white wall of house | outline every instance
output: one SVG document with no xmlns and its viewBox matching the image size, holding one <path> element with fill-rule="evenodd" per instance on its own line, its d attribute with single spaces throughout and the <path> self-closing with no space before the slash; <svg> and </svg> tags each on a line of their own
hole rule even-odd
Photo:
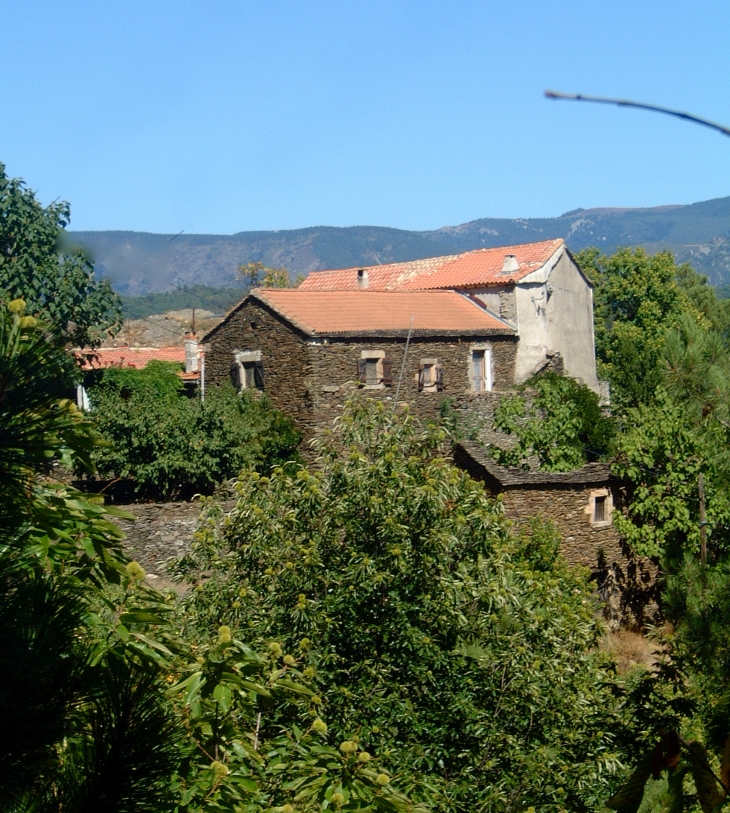
<svg viewBox="0 0 730 813">
<path fill-rule="evenodd" d="M 515 373 L 516 383 L 524 382 L 544 363 L 548 355 L 559 352 L 563 358 L 566 375 L 580 379 L 593 390 L 598 392 L 599 386 L 596 368 L 593 323 L 593 294 L 591 286 L 565 249 L 560 249 L 546 265 L 524 278 L 516 287 L 517 322 L 519 339 Z"/>
</svg>

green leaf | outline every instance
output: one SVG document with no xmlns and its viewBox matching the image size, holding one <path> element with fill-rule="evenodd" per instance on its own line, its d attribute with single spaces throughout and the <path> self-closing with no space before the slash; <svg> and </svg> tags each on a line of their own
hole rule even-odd
<svg viewBox="0 0 730 813">
<path fill-rule="evenodd" d="M 225 713 L 229 710 L 233 695 L 231 689 L 223 683 L 218 683 L 213 690 L 213 698 L 218 704 L 222 712 Z"/>
<path fill-rule="evenodd" d="M 605 805 L 618 813 L 637 813 L 642 801 L 646 784 L 652 772 L 653 755 L 649 755 L 637 765 L 627 781 L 619 790 Z"/>
</svg>

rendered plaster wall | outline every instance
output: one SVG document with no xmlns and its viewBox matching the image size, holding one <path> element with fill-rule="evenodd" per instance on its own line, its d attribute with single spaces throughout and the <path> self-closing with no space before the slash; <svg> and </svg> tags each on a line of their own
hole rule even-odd
<svg viewBox="0 0 730 813">
<path fill-rule="evenodd" d="M 546 313 L 549 343 L 553 349 L 561 353 L 566 372 L 569 376 L 580 379 L 596 393 L 599 388 L 596 366 L 593 319 L 593 291 L 568 253 L 564 253 L 550 274 L 549 282 L 552 286 L 552 294 L 547 303 Z"/>
<path fill-rule="evenodd" d="M 479 300 L 490 310 L 497 315 L 513 324 L 517 324 L 517 306 L 516 301 L 515 286 L 512 284 L 501 286 L 490 286 L 489 288 L 469 290 L 469 293 Z"/>
<path fill-rule="evenodd" d="M 596 370 L 593 325 L 593 297 L 592 288 L 571 258 L 567 251 L 563 251 L 555 264 L 546 271 L 541 270 L 525 278 L 516 288 L 517 321 L 520 338 L 520 344 L 516 365 L 516 382 L 520 383 L 530 378 L 549 355 L 559 352 L 562 356 L 566 374 L 580 379 L 597 393 L 599 388 Z"/>
<path fill-rule="evenodd" d="M 206 361 L 206 383 L 214 384 L 229 380 L 235 353 L 241 351 L 261 351 L 264 375 L 264 391 L 276 407 L 291 417 L 305 433 L 312 425 L 312 404 L 306 382 L 310 373 L 308 347 L 305 339 L 266 307 L 254 300 L 249 300 L 213 333 L 207 344 Z"/>
<path fill-rule="evenodd" d="M 319 429 L 327 428 L 341 412 L 347 397 L 354 391 L 365 397 L 374 397 L 392 405 L 404 356 L 405 338 L 355 341 L 332 340 L 327 343 L 312 343 L 308 345 L 309 355 L 308 394 L 312 404 L 316 424 Z M 439 338 L 418 338 L 410 342 L 399 394 L 399 402 L 407 402 L 415 415 L 423 420 L 437 419 L 443 398 L 462 396 L 471 389 L 470 373 L 471 349 L 474 344 L 488 342 L 492 348 L 492 364 L 494 388 L 499 389 L 511 386 L 517 342 L 511 337 L 463 337 L 449 341 Z M 381 388 L 357 387 L 358 363 L 364 351 L 383 352 L 392 363 L 393 385 Z M 421 359 L 435 359 L 443 369 L 443 390 L 436 392 L 418 392 L 418 372 Z M 494 397 L 489 392 L 474 397 Z"/>
</svg>

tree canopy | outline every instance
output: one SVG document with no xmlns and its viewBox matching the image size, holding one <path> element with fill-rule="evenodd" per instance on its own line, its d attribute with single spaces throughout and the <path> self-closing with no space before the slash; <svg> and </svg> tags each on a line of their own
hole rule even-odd
<svg viewBox="0 0 730 813">
<path fill-rule="evenodd" d="M 259 647 L 283 653 L 312 683 L 331 734 L 367 750 L 381 752 L 397 772 L 401 786 L 436 811 L 554 809 L 593 810 L 609 795 L 613 777 L 620 769 L 621 749 L 611 731 L 621 714 L 608 687 L 612 679 L 594 648 L 599 632 L 591 599 L 581 576 L 570 572 L 560 560 L 555 534 L 541 525 L 522 543 L 511 539 L 499 506 L 443 456 L 444 432 L 421 427 L 408 416 L 396 419 L 381 403 L 349 402 L 331 440 L 319 446 L 320 464 L 315 472 L 293 464 L 274 469 L 268 477 L 246 472 L 237 485 L 238 504 L 224 519 L 213 510 L 178 572 L 180 577 L 197 584 L 188 601 L 193 618 L 209 631 L 223 622 Z M 267 726 L 284 720 L 274 713 Z"/>
<path fill-rule="evenodd" d="M 208 388 L 205 399 L 185 396 L 176 364 L 153 361 L 145 369 L 113 368 L 103 371 L 89 387 L 91 407 L 89 418 L 98 431 L 103 442 L 93 448 L 92 457 L 97 476 L 120 480 L 131 487 L 138 498 L 167 499 L 189 498 L 196 493 L 210 494 L 217 485 L 235 476 L 245 467 L 267 471 L 272 466 L 296 456 L 301 435 L 291 420 L 272 406 L 268 399 L 236 392 L 230 384 Z"/>
<path fill-rule="evenodd" d="M 121 325 L 121 302 L 107 281 L 95 278 L 92 262 L 82 249 L 73 247 L 64 230 L 70 222 L 70 206 L 62 201 L 44 207 L 20 179 L 8 179 L 4 165 L 0 162 L 0 287 L 6 300 L 23 299 L 27 304 L 28 313 L 42 318 L 59 340 L 78 346 L 94 346 Z"/>
</svg>

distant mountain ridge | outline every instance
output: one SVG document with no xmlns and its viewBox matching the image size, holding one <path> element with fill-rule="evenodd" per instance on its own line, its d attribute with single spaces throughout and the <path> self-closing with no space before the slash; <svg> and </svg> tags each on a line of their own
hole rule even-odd
<svg viewBox="0 0 730 813">
<path fill-rule="evenodd" d="M 430 231 L 410 231 L 384 227 L 316 227 L 279 231 L 240 232 L 232 235 L 170 235 L 117 231 L 71 232 L 72 237 L 91 251 L 99 274 L 110 279 L 117 291 L 131 296 L 166 290 L 183 285 L 229 286 L 235 284 L 238 265 L 258 260 L 269 266 L 285 267 L 295 275 L 322 269 L 397 262 L 456 253 L 484 247 L 493 247 L 563 237 L 573 252 L 594 244 L 608 254 L 620 246 L 642 246 L 652 253 L 665 249 L 672 251 L 679 262 L 688 261 L 717 285 L 730 283 L 730 197 L 686 205 L 672 205 L 639 209 L 608 207 L 575 210 L 553 218 L 509 219 L 486 218 Z"/>
</svg>

